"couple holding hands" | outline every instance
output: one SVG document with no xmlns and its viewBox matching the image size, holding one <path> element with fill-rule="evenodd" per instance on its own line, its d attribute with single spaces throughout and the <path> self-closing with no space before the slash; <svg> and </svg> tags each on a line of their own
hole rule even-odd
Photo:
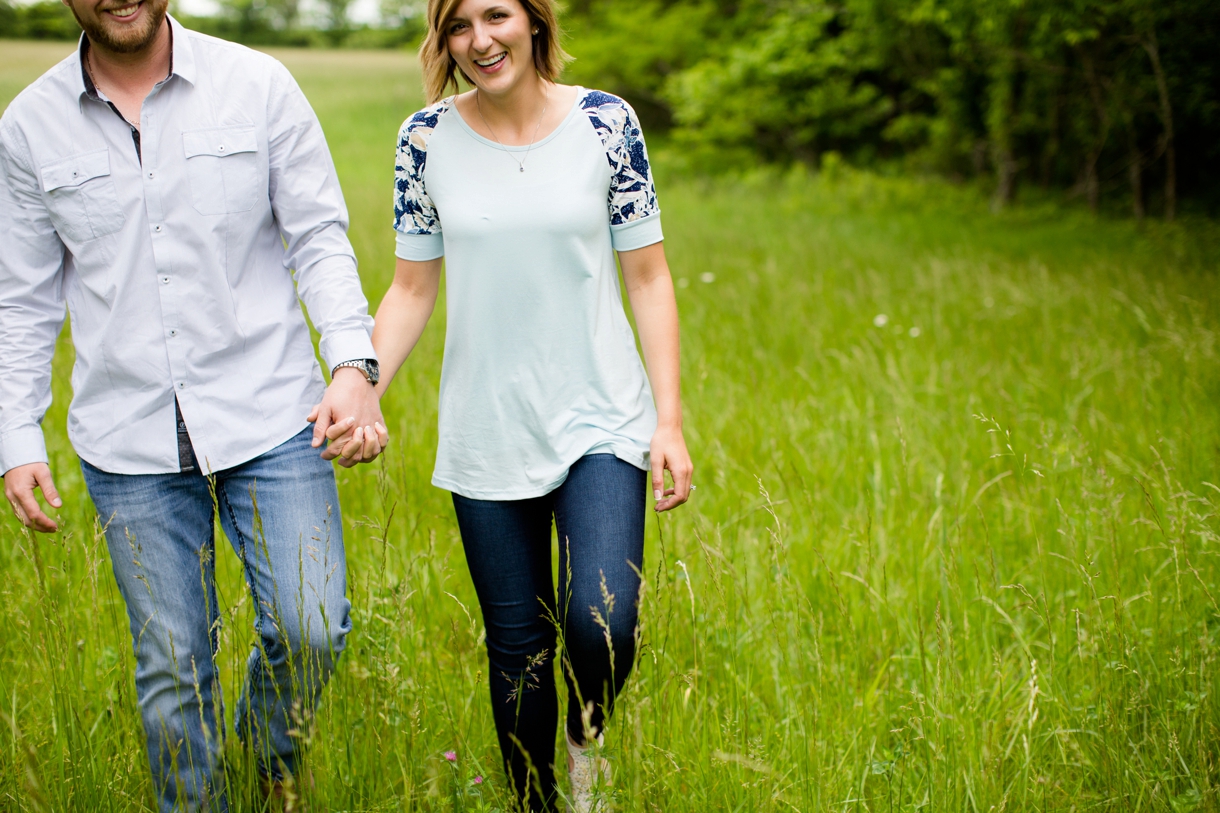
<svg viewBox="0 0 1220 813">
<path fill-rule="evenodd" d="M 633 664 L 648 491 L 656 511 L 674 509 L 689 497 L 692 466 L 682 433 L 677 312 L 645 146 L 633 109 L 614 95 L 556 83 L 563 63 L 553 0 L 431 0 L 421 57 L 429 106 L 408 118 L 399 135 L 394 187 L 395 275 L 373 321 L 360 286 L 341 189 L 317 118 L 286 68 L 265 55 L 185 29 L 167 14 L 167 0 L 65 0 L 85 31 L 76 51 L 19 95 L 0 120 L 0 214 L 8 234 L 0 260 L 0 458 L 6 496 L 25 526 L 45 533 L 58 529 L 36 498 L 59 508 L 40 425 L 50 400 L 51 357 L 67 310 L 71 314 L 76 356 L 68 430 L 105 535 L 134 638 L 136 688 L 160 810 L 225 810 L 222 701 L 214 659 L 219 618 L 213 571 L 216 517 L 242 563 L 256 612 L 255 639 L 236 713 L 237 734 L 257 757 L 269 797 L 291 798 L 308 779 L 293 732 L 318 700 L 351 631 L 342 530 L 332 459 L 349 466 L 375 459 L 390 441 L 379 399 L 415 345 L 432 313 L 445 261 L 447 321 L 434 484 L 450 492 L 486 629 L 493 714 L 512 795 L 527 810 L 602 810 L 609 767 L 598 754 L 605 722 Z M 559 643 L 567 691 L 567 787 L 560 792 L 555 777 L 558 713 L 553 661 Z M 328 386 L 317 363 L 301 301 L 321 336 L 320 351 L 333 376 Z M 644 367 L 620 297 L 619 266 L 643 350 Z M 558 591 L 551 575 L 552 520 L 559 539 Z"/>
</svg>

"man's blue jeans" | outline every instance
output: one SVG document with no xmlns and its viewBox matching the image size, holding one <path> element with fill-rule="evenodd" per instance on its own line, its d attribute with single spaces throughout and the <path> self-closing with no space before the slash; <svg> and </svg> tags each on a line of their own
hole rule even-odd
<svg viewBox="0 0 1220 813">
<path fill-rule="evenodd" d="M 345 643 L 350 627 L 341 521 L 333 469 L 310 444 L 312 430 L 308 429 L 254 460 L 207 477 L 196 472 L 158 475 L 108 474 L 82 461 L 86 484 L 103 523 L 116 579 L 128 610 L 136 660 L 136 688 L 160 810 L 227 810 L 222 764 L 223 704 L 214 658 L 220 623 L 214 577 L 216 515 L 240 560 L 256 611 L 254 647 L 248 659 L 247 681 L 236 710 L 237 734 L 257 756 L 262 771 L 273 780 L 295 772 L 300 754 L 298 734 L 308 728 L 308 719 Z"/>
</svg>

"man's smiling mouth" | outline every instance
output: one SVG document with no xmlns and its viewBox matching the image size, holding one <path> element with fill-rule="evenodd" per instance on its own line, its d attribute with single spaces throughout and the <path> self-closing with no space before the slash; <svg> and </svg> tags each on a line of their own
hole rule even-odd
<svg viewBox="0 0 1220 813">
<path fill-rule="evenodd" d="M 131 5 L 110 9 L 106 9 L 105 12 L 121 19 L 132 16 L 139 9 L 140 3 L 138 2 Z"/>
</svg>

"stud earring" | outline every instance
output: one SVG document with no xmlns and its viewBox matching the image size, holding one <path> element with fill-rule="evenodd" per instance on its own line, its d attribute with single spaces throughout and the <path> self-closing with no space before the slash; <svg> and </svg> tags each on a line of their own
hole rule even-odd
<svg viewBox="0 0 1220 813">
<path fill-rule="evenodd" d="M 538 35 L 540 29 L 538 27 L 534 27 L 532 31 L 532 34 L 536 36 L 537 35 Z"/>
</svg>

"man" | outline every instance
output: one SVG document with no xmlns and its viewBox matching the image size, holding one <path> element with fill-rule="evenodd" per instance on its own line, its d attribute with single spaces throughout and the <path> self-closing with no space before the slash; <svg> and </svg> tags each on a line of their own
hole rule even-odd
<svg viewBox="0 0 1220 813">
<path fill-rule="evenodd" d="M 166 14 L 167 0 L 66 0 L 84 31 L 77 51 L 24 91 L 0 118 L 0 219 L 6 236 L 0 258 L 0 465 L 7 497 L 26 526 L 46 533 L 58 529 L 35 496 L 59 508 L 40 425 L 50 400 L 50 363 L 66 305 L 77 350 L 68 430 L 106 533 L 115 575 L 127 605 L 136 657 L 136 687 L 160 809 L 226 809 L 221 769 L 223 708 L 213 659 L 219 620 L 213 576 L 215 515 L 241 559 L 257 613 L 256 640 L 236 714 L 238 735 L 257 757 L 268 788 L 284 793 L 300 768 L 299 737 L 350 631 L 342 534 L 333 469 L 327 461 L 341 454 L 345 465 L 374 458 L 388 441 L 374 390 L 377 372 L 368 313 L 348 238 L 346 208 L 318 120 L 287 70 L 270 57 L 183 29 Z M 334 374 L 329 388 L 321 377 L 298 294 L 321 334 L 321 353 Z M 344 439 L 320 454 L 317 447 L 342 435 Z"/>
</svg>

